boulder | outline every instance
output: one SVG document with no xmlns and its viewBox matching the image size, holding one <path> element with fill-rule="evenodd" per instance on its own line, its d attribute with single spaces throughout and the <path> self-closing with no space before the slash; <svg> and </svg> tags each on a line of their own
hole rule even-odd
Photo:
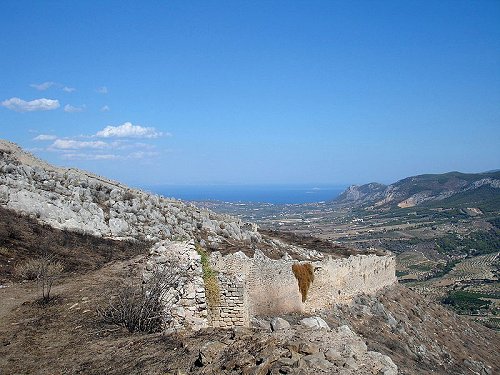
<svg viewBox="0 0 500 375">
<path fill-rule="evenodd" d="M 272 331 L 276 331 L 280 330 L 289 329 L 290 327 L 290 323 L 282 318 L 278 317 L 276 317 L 272 319 L 270 323 Z"/>
<path fill-rule="evenodd" d="M 378 352 L 368 351 L 368 356 L 375 361 L 378 368 L 376 373 L 383 375 L 398 375 L 398 368 L 394 363 L 391 358 Z"/>
<path fill-rule="evenodd" d="M 317 329 L 324 329 L 328 331 L 330 331 L 330 327 L 328 325 L 322 318 L 318 317 L 312 317 L 308 318 L 305 318 L 300 321 L 300 324 L 305 327 L 316 330 Z"/>
<path fill-rule="evenodd" d="M 217 341 L 209 341 L 200 348 L 198 361 L 203 367 L 214 362 L 227 346 L 227 345 L 221 342 Z"/>
<path fill-rule="evenodd" d="M 117 218 L 113 218 L 109 220 L 109 227 L 113 236 L 126 236 L 129 229 L 129 226 L 127 222 L 121 219 Z"/>
</svg>

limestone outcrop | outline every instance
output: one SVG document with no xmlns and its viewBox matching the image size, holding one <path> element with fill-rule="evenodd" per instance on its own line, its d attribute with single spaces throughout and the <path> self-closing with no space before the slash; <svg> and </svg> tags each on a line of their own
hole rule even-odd
<svg viewBox="0 0 500 375">
<path fill-rule="evenodd" d="M 208 247 L 217 248 L 220 243 L 229 240 L 251 243 L 260 241 L 261 237 L 255 225 L 247 224 L 236 218 L 226 215 L 221 215 L 175 200 L 129 188 L 117 182 L 81 170 L 54 167 L 21 150 L 17 145 L 0 139 L 0 204 L 5 207 L 34 216 L 40 221 L 57 228 L 84 232 L 97 236 L 117 238 L 140 238 L 155 242 L 166 239 L 188 240 L 192 238 L 205 241 Z"/>
</svg>

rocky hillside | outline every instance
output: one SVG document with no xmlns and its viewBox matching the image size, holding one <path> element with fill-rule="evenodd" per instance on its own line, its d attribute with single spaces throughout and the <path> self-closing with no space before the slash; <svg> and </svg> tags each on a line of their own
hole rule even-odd
<svg viewBox="0 0 500 375">
<path fill-rule="evenodd" d="M 188 205 L 176 200 L 164 198 L 127 187 L 121 184 L 80 170 L 56 168 L 41 161 L 23 151 L 16 145 L 6 141 L 0 141 L 0 205 L 35 216 L 39 220 L 57 228 L 80 231 L 97 236 L 117 238 L 138 238 L 154 241 L 165 238 L 194 238 L 207 241 L 209 246 L 215 247 L 226 240 L 244 241 L 248 243 L 261 241 L 261 237 L 257 231 L 256 226 L 246 225 L 237 219 L 226 215 L 220 215 Z"/>
<path fill-rule="evenodd" d="M 409 177 L 387 186 L 376 183 L 371 183 L 359 186 L 355 185 L 351 186 L 333 201 L 334 204 L 375 208 L 383 208 L 396 207 L 403 208 L 424 205 L 438 204 L 442 206 L 452 205 L 459 202 L 463 205 L 473 207 L 500 205 L 499 199 L 500 187 L 500 172 L 496 171 L 487 173 L 469 174 L 454 172 L 442 174 L 428 174 Z"/>
<path fill-rule="evenodd" d="M 210 328 L 173 334 L 130 334 L 126 329 L 103 323 L 95 308 L 106 305 L 115 291 L 130 282 L 139 282 L 143 261 L 145 244 L 110 240 L 52 228 L 27 217 L 0 208 L 0 339 L 0 374 L 47 374 L 247 374 L 252 373 L 275 374 L 376 374 L 478 374 L 485 375 L 498 373 L 500 337 L 498 333 L 447 310 L 402 286 L 388 288 L 373 296 L 359 296 L 349 305 L 341 305 L 318 313 L 328 326 L 315 317 L 309 318 L 296 314 L 254 319 L 250 328 L 218 329 Z M 39 293 L 35 281 L 20 281 L 12 271 L 13 265 L 38 255 L 40 251 L 48 251 L 65 262 L 64 276 L 54 286 L 55 300 L 46 306 L 36 303 Z"/>
</svg>

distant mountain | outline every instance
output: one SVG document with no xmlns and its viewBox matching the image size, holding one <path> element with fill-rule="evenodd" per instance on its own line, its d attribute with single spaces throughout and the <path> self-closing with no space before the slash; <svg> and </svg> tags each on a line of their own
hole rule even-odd
<svg viewBox="0 0 500 375">
<path fill-rule="evenodd" d="M 371 183 L 359 186 L 353 185 L 346 189 L 342 194 L 331 202 L 335 204 L 375 208 L 388 208 L 395 207 L 404 208 L 422 205 L 429 206 L 456 207 L 484 207 L 494 209 L 500 208 L 500 170 L 486 173 L 468 174 L 457 172 L 451 172 L 443 174 L 428 174 L 409 177 L 389 185 L 384 185 L 376 183 Z"/>
</svg>

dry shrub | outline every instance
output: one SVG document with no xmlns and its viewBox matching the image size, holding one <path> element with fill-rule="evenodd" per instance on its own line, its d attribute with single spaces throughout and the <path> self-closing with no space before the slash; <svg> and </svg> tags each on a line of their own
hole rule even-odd
<svg viewBox="0 0 500 375">
<path fill-rule="evenodd" d="M 136 331 L 151 333 L 161 331 L 162 327 L 165 310 L 169 310 L 173 304 L 173 297 L 169 295 L 169 289 L 177 287 L 179 276 L 173 267 L 163 267 L 154 269 L 152 276 L 147 282 L 139 286 L 128 283 L 122 285 L 115 295 L 110 296 L 108 306 L 96 309 L 98 314 L 107 324 L 115 324 L 127 328 L 129 332 L 138 332 Z"/>
<path fill-rule="evenodd" d="M 15 269 L 15 273 L 20 277 L 25 280 L 36 280 L 38 276 L 41 264 L 39 263 L 41 263 L 39 259 L 31 259 L 23 263 L 16 265 Z"/>
<path fill-rule="evenodd" d="M 38 259 L 31 259 L 24 263 L 16 267 L 16 273 L 24 279 L 31 280 L 36 280 L 42 292 L 42 302 L 47 303 L 50 299 L 50 295 L 51 289 L 55 281 L 62 275 L 64 268 L 61 262 L 57 261 L 52 256 L 46 255 Z"/>
<path fill-rule="evenodd" d="M 308 290 L 311 284 L 314 280 L 314 270 L 312 264 L 308 263 L 297 263 L 292 265 L 292 270 L 298 282 L 299 287 L 302 297 L 302 302 L 306 301 Z"/>
</svg>

